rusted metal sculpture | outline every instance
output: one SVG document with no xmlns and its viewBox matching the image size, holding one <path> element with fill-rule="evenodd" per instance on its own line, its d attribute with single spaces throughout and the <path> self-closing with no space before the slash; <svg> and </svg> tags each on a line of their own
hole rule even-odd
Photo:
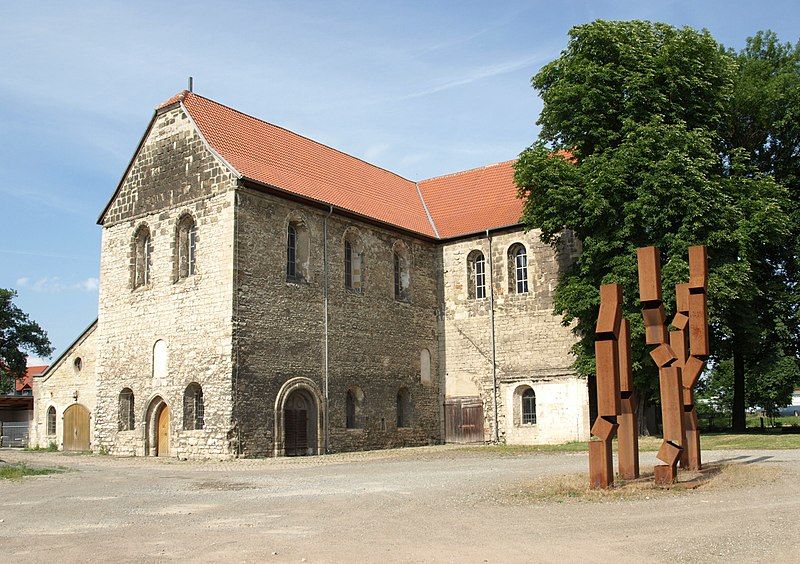
<svg viewBox="0 0 800 564">
<path fill-rule="evenodd" d="M 619 425 L 618 432 L 618 460 L 619 474 L 621 478 L 631 480 L 639 477 L 638 421 L 636 412 L 637 408 L 637 398 L 634 391 L 631 361 L 630 334 L 630 325 L 629 320 L 622 318 L 618 340 L 621 412 L 617 420 Z"/>
<path fill-rule="evenodd" d="M 654 247 L 637 248 L 640 300 L 648 345 L 656 345 L 650 354 L 659 369 L 660 392 L 662 413 L 663 441 L 656 457 L 665 464 L 656 465 L 654 471 L 656 483 L 664 485 L 673 483 L 676 478 L 678 462 L 681 456 L 685 431 L 683 409 L 683 390 L 680 367 L 676 364 L 678 358 L 668 339 L 661 286 L 660 251 Z"/>
<path fill-rule="evenodd" d="M 690 282 L 682 286 L 678 309 L 679 313 L 683 309 L 688 311 L 689 354 L 682 372 L 683 400 L 683 407 L 686 432 L 686 440 L 684 444 L 686 452 L 685 461 L 686 468 L 693 470 L 701 470 L 700 437 L 696 409 L 694 405 L 693 389 L 705 366 L 705 362 L 710 353 L 709 345 L 707 303 L 707 294 L 708 271 L 706 246 L 691 246 L 689 252 Z"/>
<path fill-rule="evenodd" d="M 614 481 L 612 450 L 612 440 L 618 428 L 617 417 L 621 413 L 619 339 L 622 326 L 622 292 L 619 284 L 607 284 L 600 287 L 600 309 L 596 326 L 595 354 L 596 358 L 596 382 L 598 415 L 591 429 L 592 438 L 589 443 L 589 466 L 590 488 L 607 488 L 612 486 Z"/>
</svg>

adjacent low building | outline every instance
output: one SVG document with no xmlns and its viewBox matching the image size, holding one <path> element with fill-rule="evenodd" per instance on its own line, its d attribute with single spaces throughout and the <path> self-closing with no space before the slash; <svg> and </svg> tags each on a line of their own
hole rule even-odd
<svg viewBox="0 0 800 564">
<path fill-rule="evenodd" d="M 557 249 L 541 243 L 537 231 L 524 232 L 520 220 L 522 207 L 513 180 L 513 161 L 416 182 L 185 90 L 158 107 L 117 189 L 99 218 L 102 234 L 98 319 L 34 386 L 38 443 L 56 442 L 60 448 L 87 449 L 125 455 L 196 457 L 283 456 L 459 441 L 556 442 L 588 438 L 588 396 L 586 382 L 572 370 L 574 337 L 552 312 L 552 295 L 559 275 L 579 253 L 579 243 L 565 232 Z M 55 429 L 49 424 L 49 409 L 55 410 Z"/>
</svg>

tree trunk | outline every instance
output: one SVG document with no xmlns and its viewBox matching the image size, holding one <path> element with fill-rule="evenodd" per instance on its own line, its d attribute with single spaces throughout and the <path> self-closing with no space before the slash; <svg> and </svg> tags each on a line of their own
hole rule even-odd
<svg viewBox="0 0 800 564">
<path fill-rule="evenodd" d="M 733 394 L 732 417 L 732 423 L 733 431 L 738 432 L 744 432 L 746 428 L 745 397 L 745 370 L 744 357 L 739 340 L 734 333 L 733 346 Z"/>
</svg>

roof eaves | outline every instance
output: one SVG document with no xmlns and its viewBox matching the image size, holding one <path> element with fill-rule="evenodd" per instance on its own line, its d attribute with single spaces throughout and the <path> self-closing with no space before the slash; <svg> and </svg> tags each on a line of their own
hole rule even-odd
<svg viewBox="0 0 800 564">
<path fill-rule="evenodd" d="M 424 199 L 421 191 L 418 182 L 414 182 L 415 187 L 419 198 L 435 236 L 438 240 L 441 238 L 438 230 L 434 220 Z"/>
</svg>

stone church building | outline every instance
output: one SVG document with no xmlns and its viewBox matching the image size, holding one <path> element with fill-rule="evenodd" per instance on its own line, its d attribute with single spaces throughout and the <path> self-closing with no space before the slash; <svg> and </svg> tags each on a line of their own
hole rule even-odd
<svg viewBox="0 0 800 564">
<path fill-rule="evenodd" d="M 516 197 L 512 161 L 416 182 L 186 90 L 158 107 L 119 185 L 97 221 L 102 228 L 98 318 L 34 384 L 35 407 L 33 436 L 38 445 L 115 454 L 190 457 L 282 456 L 451 442 L 551 443 L 589 438 L 588 385 L 571 369 L 573 336 L 552 313 L 552 295 L 559 273 L 575 258 L 579 245 L 566 234 L 558 251 L 540 242 L 538 232 L 525 232 L 520 224 L 522 202 Z"/>
</svg>

